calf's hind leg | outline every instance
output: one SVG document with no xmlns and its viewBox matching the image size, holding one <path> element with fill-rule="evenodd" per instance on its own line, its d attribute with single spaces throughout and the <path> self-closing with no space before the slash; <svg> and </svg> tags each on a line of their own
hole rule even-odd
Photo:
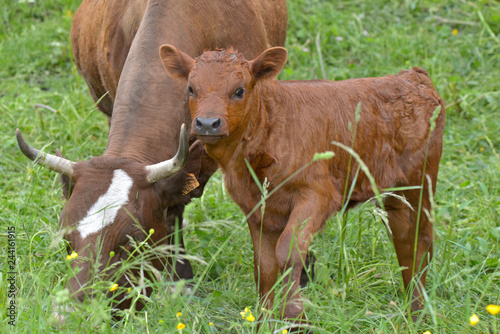
<svg viewBox="0 0 500 334">
<path fill-rule="evenodd" d="M 403 194 L 412 207 L 411 208 L 400 200 L 396 198 L 392 197 L 387 198 L 384 203 L 388 215 L 389 223 L 398 260 L 399 265 L 406 268 L 402 272 L 404 286 L 407 292 L 412 288 L 411 305 L 412 312 L 422 310 L 424 301 L 422 293 L 425 285 L 427 267 L 433 255 L 432 242 L 433 234 L 432 225 L 424 211 L 430 212 L 430 202 L 428 196 L 427 189 L 424 189 L 424 194 L 420 211 L 420 216 L 417 223 L 420 190 L 408 191 Z M 418 278 L 416 286 L 412 287 L 410 283 L 414 277 Z M 415 251 L 415 241 L 417 246 Z"/>
</svg>

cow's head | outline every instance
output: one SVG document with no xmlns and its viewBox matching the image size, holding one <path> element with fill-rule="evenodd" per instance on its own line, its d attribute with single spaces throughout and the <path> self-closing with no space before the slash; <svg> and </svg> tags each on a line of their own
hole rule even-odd
<svg viewBox="0 0 500 334">
<path fill-rule="evenodd" d="M 232 49 L 226 50 L 207 51 L 195 60 L 181 51 L 170 45 L 163 45 L 160 49 L 160 56 L 167 73 L 174 78 L 187 80 L 187 87 L 189 94 L 189 105 L 193 122 L 190 130 L 205 144 L 215 144 L 226 138 L 241 135 L 247 125 L 252 108 L 257 102 L 258 94 L 252 94 L 258 81 L 268 79 L 275 79 L 287 61 L 287 50 L 281 47 L 275 47 L 265 50 L 262 54 L 252 61 L 246 61 L 242 54 Z"/>
<path fill-rule="evenodd" d="M 206 155 L 202 145 L 198 142 L 189 147 L 187 131 L 183 124 L 177 153 L 172 159 L 152 165 L 145 165 L 131 159 L 108 156 L 98 156 L 86 161 L 76 162 L 42 152 L 29 146 L 17 129 L 17 138 L 21 151 L 30 159 L 46 167 L 63 175 L 63 186 L 68 199 L 60 217 L 60 226 L 64 231 L 68 246 L 68 254 L 77 253 L 79 258 L 72 260 L 72 268 L 79 267 L 77 275 L 71 278 L 68 285 L 72 293 L 81 300 L 93 293 L 89 287 L 96 274 L 105 279 L 113 274 L 113 270 L 103 270 L 121 260 L 127 259 L 141 241 L 147 240 L 150 245 L 173 245 L 176 218 L 182 220 L 183 205 L 187 204 L 192 196 L 200 196 L 200 191 L 195 176 L 203 178 L 201 169 Z M 150 259 L 153 266 L 160 271 L 171 265 L 169 254 L 159 254 Z M 132 278 L 138 272 L 133 270 L 129 274 L 112 279 L 121 287 L 130 286 Z M 124 308 L 129 306 L 130 301 L 117 296 L 116 300 L 122 300 L 117 307 Z"/>
</svg>

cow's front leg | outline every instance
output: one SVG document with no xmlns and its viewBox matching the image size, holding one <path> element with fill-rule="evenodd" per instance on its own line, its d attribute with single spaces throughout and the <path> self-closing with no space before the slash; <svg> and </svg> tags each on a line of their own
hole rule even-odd
<svg viewBox="0 0 500 334">
<path fill-rule="evenodd" d="M 275 251 L 277 241 L 280 236 L 281 232 L 272 232 L 261 230 L 261 224 L 255 221 L 249 221 L 248 224 L 251 234 L 254 250 L 254 277 L 258 288 L 262 306 L 268 309 L 272 309 L 274 298 L 274 292 L 273 288 L 276 282 L 279 269 L 277 264 Z"/>
<path fill-rule="evenodd" d="M 281 316 L 285 318 L 296 319 L 303 318 L 303 305 L 300 299 L 300 283 L 301 273 L 306 260 L 307 252 L 310 243 L 313 236 L 320 228 L 333 211 L 333 206 L 328 202 L 327 198 L 311 192 L 308 196 L 302 196 L 303 200 L 300 202 L 297 201 L 289 219 L 286 228 L 278 240 L 276 248 L 276 259 L 281 272 L 284 273 L 291 267 L 291 270 L 284 278 L 285 289 L 282 307 Z"/>
<path fill-rule="evenodd" d="M 169 270 L 172 274 L 172 279 L 175 281 L 182 279 L 190 280 L 194 277 L 191 263 L 182 256 L 186 254 L 183 238 L 182 224 L 183 220 L 184 205 L 178 205 L 167 208 L 169 209 L 165 211 L 165 220 L 167 225 L 168 235 L 168 245 L 174 245 L 178 242 L 177 246 L 178 246 L 180 258 L 175 257 L 175 264 L 169 264 Z"/>
</svg>

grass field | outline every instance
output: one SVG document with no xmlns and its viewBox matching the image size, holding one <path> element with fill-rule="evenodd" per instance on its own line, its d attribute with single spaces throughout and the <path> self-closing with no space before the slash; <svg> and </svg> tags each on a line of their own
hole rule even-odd
<svg viewBox="0 0 500 334">
<path fill-rule="evenodd" d="M 428 275 L 426 316 L 415 323 L 407 321 L 402 283 L 393 247 L 372 204 L 349 212 L 343 240 L 339 217 L 333 217 L 324 232 L 315 238 L 312 248 L 317 257 L 316 281 L 305 288 L 307 311 L 313 333 L 500 333 L 500 315 L 491 315 L 484 308 L 489 304 L 500 304 L 500 93 L 500 4 L 499 0 L 455 1 L 409 0 L 402 1 L 362 0 L 345 1 L 289 0 L 288 60 L 280 79 L 341 79 L 392 74 L 415 65 L 427 69 L 438 91 L 448 105 L 443 154 L 435 202 L 435 251 Z M 241 318 L 240 314 L 247 306 L 256 317 L 280 310 L 260 311 L 253 276 L 252 246 L 243 215 L 226 194 L 219 173 L 212 178 L 203 197 L 190 204 L 187 211 L 186 247 L 194 265 L 196 296 L 180 294 L 182 281 L 174 293 L 170 288 L 175 285 L 162 279 L 152 283 L 156 289 L 142 312 L 125 312 L 122 322 L 113 323 L 104 296 L 76 306 L 70 299 L 64 285 L 71 273 L 58 225 L 58 218 L 64 204 L 58 175 L 29 162 L 20 152 L 15 141 L 15 129 L 19 127 L 31 145 L 53 152 L 59 147 L 67 158 L 77 161 L 102 154 L 106 145 L 108 127 L 106 118 L 95 109 L 83 79 L 78 75 L 72 59 L 69 35 L 71 16 L 80 2 L 71 0 L 0 1 L 2 9 L 0 31 L 0 157 L 0 291 L 0 333 L 45 333 L 58 331 L 51 316 L 52 306 L 57 304 L 77 307 L 60 331 L 71 333 L 252 333 L 257 331 L 256 323 Z M 9 229 L 15 228 L 16 315 L 15 326 L 9 325 Z M 284 333 L 287 323 L 269 319 L 273 333 Z M 480 319 L 474 327 L 468 320 L 475 313 Z M 180 322 L 186 325 L 181 331 L 175 328 Z M 39 108 L 35 104 L 44 104 L 54 109 Z M 339 268 L 339 254 L 343 256 L 343 265 Z M 271 332 L 263 327 L 258 333 Z"/>
</svg>

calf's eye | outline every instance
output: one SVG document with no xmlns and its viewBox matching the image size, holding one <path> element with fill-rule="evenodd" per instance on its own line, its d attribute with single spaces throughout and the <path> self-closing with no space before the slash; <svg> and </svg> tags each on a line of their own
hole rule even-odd
<svg viewBox="0 0 500 334">
<path fill-rule="evenodd" d="M 190 85 L 188 88 L 188 89 L 190 96 L 195 97 L 195 94 L 193 89 Z"/>
<path fill-rule="evenodd" d="M 244 89 L 241 87 L 237 89 L 234 93 L 232 97 L 235 98 L 242 98 L 244 94 Z"/>
</svg>

